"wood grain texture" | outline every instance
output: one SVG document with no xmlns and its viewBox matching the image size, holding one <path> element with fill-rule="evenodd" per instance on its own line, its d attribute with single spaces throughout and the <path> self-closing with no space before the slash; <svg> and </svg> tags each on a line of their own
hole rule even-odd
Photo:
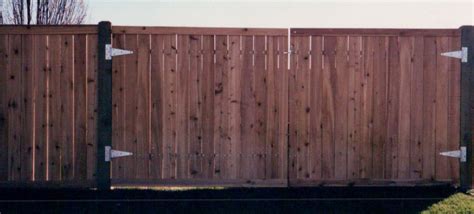
<svg viewBox="0 0 474 214">
<path fill-rule="evenodd" d="M 435 140 L 436 98 L 436 68 L 437 64 L 436 61 L 438 53 L 436 49 L 436 38 L 424 38 L 423 67 L 423 79 L 425 84 L 423 84 L 423 133 L 422 144 L 423 154 L 422 177 L 426 179 L 435 179 L 435 161 L 436 157 L 435 152 Z"/>
<path fill-rule="evenodd" d="M 34 94 L 35 104 L 35 114 L 34 118 L 35 124 L 35 131 L 34 148 L 35 152 L 34 169 L 35 173 L 34 180 L 38 181 L 46 180 L 47 172 L 46 170 L 47 166 L 47 147 L 49 126 L 48 125 L 48 93 L 47 89 L 49 77 L 48 74 L 48 36 L 44 35 L 37 35 L 36 38 L 37 43 L 35 47 L 36 61 L 36 66 L 33 71 L 34 72 L 35 86 Z"/>
<path fill-rule="evenodd" d="M 381 180 L 399 182 L 445 181 L 456 183 L 459 178 L 459 162 L 437 154 L 441 152 L 458 149 L 460 139 L 460 63 L 454 59 L 443 57 L 440 53 L 457 49 L 460 45 L 459 31 L 455 30 L 383 29 L 371 30 L 335 29 L 297 30 L 291 38 L 292 55 L 288 58 L 288 38 L 284 29 L 164 28 L 119 27 L 114 30 L 113 45 L 118 48 L 133 50 L 134 54 L 113 58 L 113 145 L 115 149 L 133 152 L 133 156 L 113 160 L 111 173 L 114 181 L 121 183 L 191 184 L 196 183 L 247 185 L 321 185 L 332 183 L 369 183 Z M 0 55 L 5 59 L 0 62 L 0 113 L 0 149 L 7 152 L 0 154 L 0 181 L 25 183 L 38 182 L 85 183 L 94 181 L 97 161 L 97 35 L 88 28 L 48 28 L 0 27 Z"/>
<path fill-rule="evenodd" d="M 118 150 L 124 150 L 124 136 L 125 138 L 124 130 L 125 122 L 124 124 L 125 107 L 124 109 L 125 103 L 124 82 L 126 70 L 125 69 L 125 59 L 122 57 L 118 57 L 113 60 L 112 87 L 112 100 L 113 106 L 112 121 L 114 125 L 113 128 L 112 140 L 114 145 L 114 148 Z M 125 173 L 124 170 L 124 159 L 117 159 L 111 163 L 111 178 L 119 177 L 123 177 Z M 114 47 L 124 47 L 125 39 L 125 35 L 114 35 L 112 39 L 112 43 Z M 92 85 L 89 82 L 88 85 Z"/>
<path fill-rule="evenodd" d="M 403 36 L 444 36 L 459 37 L 461 32 L 457 29 L 394 29 L 386 28 L 372 29 L 368 28 L 366 29 L 344 28 L 315 28 L 311 29 L 299 28 L 292 28 L 290 30 L 293 35 L 310 35 L 333 36 L 345 35 L 358 36 L 396 36 L 394 37 Z"/>
<path fill-rule="evenodd" d="M 8 132 L 0 135 L 6 141 L 0 146 L 5 146 L 5 161 L 0 156 L 1 164 L 5 170 L 0 169 L 0 179 L 20 183 L 61 182 L 65 184 L 75 182 L 86 182 L 89 171 L 95 172 L 96 156 L 88 166 L 87 157 L 87 133 L 95 133 L 95 128 L 88 129 L 88 99 L 95 100 L 96 96 L 90 94 L 86 87 L 89 65 L 95 66 L 94 59 L 89 59 L 88 43 L 89 33 L 77 31 L 76 36 L 72 33 L 47 32 L 46 29 L 36 28 L 26 33 L 19 33 L 15 30 L 23 27 L 15 27 L 10 35 L 4 33 L 0 38 L 0 51 L 5 59 L 0 65 L 3 69 L 1 81 L 3 86 L 8 93 L 3 93 L 0 97 L 2 107 L 0 111 L 2 122 L 1 134 L 5 128 Z M 89 116 L 93 116 L 97 113 L 92 109 Z"/>
<path fill-rule="evenodd" d="M 222 28 L 188 27 L 159 27 L 145 26 L 141 27 L 131 26 L 113 26 L 113 34 L 152 34 L 157 35 L 161 34 L 168 35 L 172 34 L 189 35 L 228 35 L 232 36 L 249 35 L 249 36 L 258 35 L 263 36 L 267 35 L 276 36 L 286 36 L 288 32 L 288 29 L 276 28 Z"/>
<path fill-rule="evenodd" d="M 163 98 L 164 100 L 163 93 L 164 88 L 163 83 L 163 67 L 164 63 L 163 58 L 163 40 L 162 36 L 152 35 L 151 42 L 151 53 L 150 51 L 151 59 L 150 75 L 151 84 L 150 82 L 151 94 L 151 146 L 150 151 L 151 155 L 150 164 L 150 177 L 154 179 L 158 179 L 162 178 L 163 168 L 163 129 Z M 123 119 L 121 123 L 114 126 L 118 131 L 123 130 L 124 123 Z M 126 144 L 122 141 L 115 142 L 114 140 L 114 144 Z M 117 106 L 119 112 L 125 111 L 119 106 Z M 121 79 L 122 85 L 125 81 L 125 79 Z M 126 159 L 121 160 L 126 162 Z"/>
<path fill-rule="evenodd" d="M 24 89 L 23 84 L 22 61 L 22 40 L 20 35 L 16 35 L 12 36 L 9 36 L 9 49 L 10 63 L 8 73 L 7 91 L 11 91 L 8 95 L 8 156 L 9 180 L 21 180 L 21 149 L 22 141 L 26 136 L 22 135 L 22 126 L 23 118 L 27 116 L 23 110 Z"/>
<path fill-rule="evenodd" d="M 73 60 L 74 72 L 73 76 L 74 80 L 73 96 L 74 100 L 74 122 L 73 126 L 74 132 L 74 156 L 72 170 L 73 168 L 73 175 L 74 179 L 82 180 L 86 180 L 87 176 L 87 155 L 82 155 L 87 153 L 87 146 L 86 142 L 87 130 L 87 92 L 86 88 L 87 84 L 87 75 L 88 70 L 87 63 L 87 35 L 75 35 L 73 45 L 74 47 L 73 52 L 74 56 Z"/>
<path fill-rule="evenodd" d="M 86 34 L 97 34 L 98 30 L 96 25 L 66 25 L 61 26 L 45 25 L 41 26 L 41 25 L 28 26 L 24 25 L 2 25 L 0 28 L 0 34 L 7 35 L 57 35 Z"/>
<path fill-rule="evenodd" d="M 120 33 L 114 35 L 116 47 L 135 51 L 135 55 L 123 56 L 114 63 L 114 94 L 115 98 L 114 105 L 114 147 L 135 153 L 133 157 L 126 157 L 113 162 L 112 180 L 190 180 L 205 179 L 215 181 L 267 180 L 271 182 L 283 179 L 287 176 L 286 166 L 287 138 L 288 86 L 286 82 L 287 70 L 287 40 L 284 36 L 246 35 L 242 36 L 230 35 L 187 34 L 169 35 L 139 33 L 139 34 Z M 147 153 L 143 153 L 139 144 L 144 136 L 150 136 Z M 140 105 L 147 96 L 150 101 L 148 105 Z M 148 169 L 148 175 L 141 173 L 142 168 Z M 148 82 L 143 81 L 146 73 L 150 77 Z M 123 174 L 120 169 L 123 164 L 127 172 Z M 124 95 L 119 91 L 123 85 Z"/>
<path fill-rule="evenodd" d="M 97 121 L 98 117 L 97 113 L 98 105 L 97 96 L 98 90 L 97 86 L 98 76 L 98 65 L 97 67 L 98 61 L 98 46 L 97 48 L 98 36 L 96 35 L 88 35 L 87 40 L 87 64 L 88 66 L 87 73 L 83 74 L 87 76 L 87 84 L 86 88 L 87 92 L 87 128 L 86 133 L 87 149 L 87 180 L 95 180 L 96 176 L 97 160 Z"/>
<path fill-rule="evenodd" d="M 0 181 L 7 181 L 9 178 L 9 157 L 8 126 L 8 112 L 9 108 L 8 93 L 0 93 L 0 149 L 5 152 L 0 153 Z M 2 57 L 6 60 L 0 60 L 0 70 L 2 71 L 0 74 L 0 87 L 1 91 L 7 91 L 8 87 L 9 61 L 9 35 L 0 35 L 0 57 Z"/>
<path fill-rule="evenodd" d="M 75 83 L 74 79 L 73 54 L 73 36 L 66 35 L 68 36 L 61 36 L 61 61 L 59 74 L 61 83 L 58 95 L 59 95 L 59 114 L 59 123 L 57 127 L 60 134 L 60 168 L 61 180 L 71 180 L 73 177 L 73 161 L 74 157 L 73 150 L 75 142 L 73 138 L 74 134 L 73 135 L 74 130 L 73 125 L 74 120 L 73 118 L 75 110 L 73 93 Z"/>
<path fill-rule="evenodd" d="M 435 133 L 435 146 L 437 154 L 444 151 L 448 151 L 448 130 L 449 126 L 448 121 L 448 99 L 449 89 L 448 91 L 449 83 L 449 76 L 451 75 L 449 72 L 449 61 L 452 59 L 438 55 L 437 55 L 436 78 L 436 94 L 435 96 L 436 100 Z M 443 156 L 437 155 L 435 160 L 436 166 L 436 170 L 435 172 L 436 178 L 443 178 L 445 179 L 451 177 L 448 173 L 448 158 Z M 449 38 L 445 37 L 437 37 L 436 40 L 436 47 L 437 53 L 448 52 L 450 47 Z"/>
<path fill-rule="evenodd" d="M 349 183 L 359 180 L 392 180 L 396 182 L 402 180 L 448 180 L 453 183 L 458 183 L 459 162 L 439 155 L 441 151 L 455 150 L 459 145 L 459 125 L 460 69 L 457 60 L 440 56 L 440 53 L 459 48 L 459 37 L 456 32 L 440 31 L 435 32 L 423 31 L 343 30 L 317 29 L 303 32 L 293 33 L 292 40 L 293 54 L 290 72 L 289 102 L 290 146 L 289 175 L 290 185 L 299 185 L 323 183 L 339 180 L 343 180 Z M 308 153 L 304 150 L 305 134 L 309 127 L 310 133 L 310 143 L 316 147 Z M 304 73 L 306 66 L 302 64 L 307 56 L 313 60 L 309 74 Z M 305 176 L 307 164 L 314 165 L 309 159 L 321 165 L 311 166 L 315 175 Z M 312 35 L 310 56 L 306 55 L 308 48 L 307 35 Z M 318 59 L 322 59 L 321 73 L 319 77 Z M 304 116 L 303 106 L 307 106 L 309 116 Z M 318 128 L 314 123 L 320 123 L 320 135 Z M 322 50 L 317 46 L 322 42 Z M 320 143 L 312 139 L 321 139 Z M 310 102 L 306 101 L 308 93 Z M 306 118 L 310 119 L 308 127 Z M 309 85 L 308 91 L 303 90 Z"/>
</svg>

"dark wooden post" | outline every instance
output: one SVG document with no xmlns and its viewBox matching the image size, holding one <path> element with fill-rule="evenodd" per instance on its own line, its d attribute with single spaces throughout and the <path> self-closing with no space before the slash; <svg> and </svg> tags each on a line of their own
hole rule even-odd
<svg viewBox="0 0 474 214">
<path fill-rule="evenodd" d="M 110 189 L 110 162 L 105 161 L 105 146 L 111 146 L 112 140 L 112 60 L 106 60 L 106 44 L 111 44 L 111 22 L 100 22 L 98 26 L 98 99 L 98 121 L 97 132 L 98 138 L 97 147 L 97 188 L 100 190 L 106 190 Z"/>
<path fill-rule="evenodd" d="M 460 123 L 460 128 L 461 146 L 465 146 L 467 151 L 467 162 L 460 162 L 460 182 L 462 190 L 467 190 L 472 188 L 472 179 L 473 175 L 472 168 L 473 157 L 472 152 L 472 147 L 473 137 L 472 133 L 474 129 L 473 119 L 474 115 L 474 26 L 461 26 L 461 47 L 468 47 L 468 61 L 461 64 L 461 90 Z"/>
</svg>

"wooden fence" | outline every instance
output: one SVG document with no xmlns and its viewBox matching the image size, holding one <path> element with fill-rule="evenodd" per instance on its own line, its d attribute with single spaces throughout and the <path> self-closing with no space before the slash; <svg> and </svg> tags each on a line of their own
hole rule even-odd
<svg viewBox="0 0 474 214">
<path fill-rule="evenodd" d="M 0 161 L 0 184 L 39 185 L 44 183 L 52 185 L 109 188 L 109 180 L 113 186 L 130 185 L 167 185 L 288 186 L 390 182 L 399 183 L 442 182 L 459 183 L 470 186 L 472 177 L 471 130 L 471 111 L 470 72 L 474 67 L 451 58 L 440 56 L 442 52 L 459 50 L 461 45 L 474 43 L 457 29 L 402 30 L 392 29 L 291 29 L 289 34 L 287 29 L 187 28 L 159 27 L 110 27 L 110 22 L 97 26 L 40 27 L 0 26 Z M 459 149 L 460 145 L 468 146 L 468 162 L 459 164 L 459 160 L 440 156 L 440 152 Z M 134 54 L 105 59 L 105 44 L 111 39 L 113 48 L 132 50 Z M 104 152 L 107 145 L 116 150 L 132 152 L 134 156 L 117 158 L 105 163 Z"/>
<path fill-rule="evenodd" d="M 64 185 L 76 185 L 84 186 L 94 181 L 96 158 L 96 141 L 95 137 L 96 129 L 96 78 L 97 26 L 51 27 L 14 27 L 0 26 L 0 110 L 0 182 L 8 181 L 12 182 L 41 184 L 49 182 Z"/>
<path fill-rule="evenodd" d="M 439 54 L 461 48 L 459 30 L 323 30 L 293 29 L 291 41 L 294 51 L 290 73 L 290 154 L 290 180 L 295 184 L 310 184 L 334 181 L 355 181 L 360 179 L 397 181 L 410 180 L 446 180 L 457 181 L 459 174 L 459 160 L 439 156 L 440 152 L 459 149 L 459 139 L 460 111 L 460 62 Z"/>
<path fill-rule="evenodd" d="M 286 181 L 287 141 L 287 37 L 287 30 L 257 29 L 202 29 L 168 28 L 113 27 L 113 41 L 115 47 L 134 51 L 134 55 L 115 59 L 113 66 L 113 147 L 122 150 L 134 152 L 134 157 L 120 159 L 112 163 L 112 180 L 115 184 L 135 182 L 158 183 L 178 183 L 182 182 L 214 184 L 271 183 L 284 185 Z"/>
</svg>

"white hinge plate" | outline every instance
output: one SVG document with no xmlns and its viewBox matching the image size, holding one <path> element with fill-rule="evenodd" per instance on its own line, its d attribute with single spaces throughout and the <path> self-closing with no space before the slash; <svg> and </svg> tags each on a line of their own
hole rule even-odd
<svg viewBox="0 0 474 214">
<path fill-rule="evenodd" d="M 119 56 L 124 55 L 133 54 L 133 51 L 120 49 L 114 48 L 113 48 L 111 44 L 106 44 L 106 49 L 105 53 L 106 55 L 106 60 L 111 60 L 113 56 Z"/>
<path fill-rule="evenodd" d="M 456 58 L 461 59 L 461 63 L 462 61 L 463 63 L 468 62 L 468 48 L 466 47 L 462 47 L 462 49 L 458 51 L 454 51 L 441 53 L 442 56 L 444 56 Z"/>
<path fill-rule="evenodd" d="M 460 158 L 460 162 L 466 162 L 467 160 L 466 151 L 466 147 L 462 146 L 464 147 L 460 147 L 460 150 L 456 150 L 452 151 L 441 152 L 440 155 L 449 157 Z"/>
<path fill-rule="evenodd" d="M 113 159 L 116 158 L 129 156 L 133 155 L 133 153 L 124 151 L 115 150 L 111 149 L 111 146 L 105 146 L 105 160 L 106 162 L 110 162 L 112 158 Z"/>
</svg>

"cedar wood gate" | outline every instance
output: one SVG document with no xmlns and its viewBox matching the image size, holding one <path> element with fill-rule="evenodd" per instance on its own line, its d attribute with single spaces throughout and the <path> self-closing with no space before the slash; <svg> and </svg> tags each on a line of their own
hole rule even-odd
<svg viewBox="0 0 474 214">
<path fill-rule="evenodd" d="M 0 26 L 0 182 L 1 186 L 62 187 L 95 187 L 107 189 L 111 186 L 176 185 L 263 186 L 361 185 L 418 184 L 446 182 L 459 184 L 464 188 L 470 188 L 472 183 L 472 143 L 474 92 L 474 27 L 466 26 L 456 29 L 289 29 L 178 28 L 168 27 L 112 27 L 109 22 L 102 22 L 97 26 Z M 465 160 L 440 156 L 440 152 L 457 150 L 467 149 Z M 440 56 L 444 52 L 460 50 L 467 47 L 463 60 Z M 106 45 L 134 52 L 109 59 L 105 55 L 115 52 Z M 133 152 L 132 156 L 108 159 L 117 151 Z"/>
</svg>

